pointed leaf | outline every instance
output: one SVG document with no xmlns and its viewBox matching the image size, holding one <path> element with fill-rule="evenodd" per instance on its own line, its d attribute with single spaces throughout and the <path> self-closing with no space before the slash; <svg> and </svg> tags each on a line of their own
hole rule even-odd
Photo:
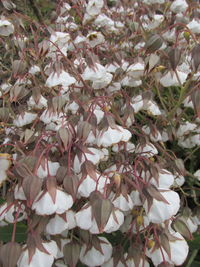
<svg viewBox="0 0 200 267">
<path fill-rule="evenodd" d="M 92 208 L 92 214 L 96 221 L 100 232 L 102 232 L 109 219 L 110 216 L 113 208 L 113 206 L 112 202 L 108 199 L 103 199 L 103 198 L 96 195 L 97 196 L 95 200 L 94 194 L 93 194 L 91 202 Z"/>
<path fill-rule="evenodd" d="M 178 232 L 186 238 L 190 240 L 192 239 L 192 235 L 187 225 L 183 220 L 183 219 L 178 218 L 176 219 L 172 222 L 172 226 L 174 230 Z"/>
<path fill-rule="evenodd" d="M 152 198 L 154 198 L 159 201 L 161 201 L 167 204 L 169 204 L 168 202 L 162 195 L 157 188 L 153 185 L 149 185 L 146 189 L 149 194 Z"/>
<path fill-rule="evenodd" d="M 32 175 L 30 175 L 26 177 L 28 178 L 23 179 L 22 186 L 24 193 L 30 206 L 31 206 L 36 197 L 41 190 L 42 184 L 42 179 L 38 178 L 39 177 Z"/>
<path fill-rule="evenodd" d="M 21 247 L 18 243 L 14 242 L 10 242 L 4 245 L 0 248 L 0 260 L 3 266 L 4 267 L 15 267 L 22 251 Z"/>
<path fill-rule="evenodd" d="M 162 246 L 166 252 L 169 258 L 170 260 L 171 258 L 171 251 L 169 242 L 169 238 L 168 238 L 167 234 L 163 233 L 160 235 L 160 242 Z"/>
<path fill-rule="evenodd" d="M 76 198 L 79 185 L 79 179 L 77 175 L 66 175 L 64 178 L 63 184 L 64 186 L 65 191 L 72 196 L 75 201 Z"/>
<path fill-rule="evenodd" d="M 81 248 L 79 243 L 77 241 L 73 241 L 65 245 L 63 249 L 64 259 L 65 263 L 69 265 L 70 267 L 74 267 L 77 266 L 77 262 L 79 261 L 79 257 Z"/>
<path fill-rule="evenodd" d="M 55 203 L 56 199 L 57 185 L 55 177 L 47 177 L 46 183 L 47 189 L 48 192 L 52 199 L 53 203 Z"/>
</svg>

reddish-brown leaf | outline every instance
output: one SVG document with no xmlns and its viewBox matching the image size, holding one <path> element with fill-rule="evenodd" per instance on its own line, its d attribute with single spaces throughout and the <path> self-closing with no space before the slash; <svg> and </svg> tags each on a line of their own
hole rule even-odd
<svg viewBox="0 0 200 267">
<path fill-rule="evenodd" d="M 22 250 L 20 244 L 19 244 L 15 242 L 8 242 L 7 244 L 3 245 L 0 249 L 0 262 L 1 262 L 3 267 L 15 267 L 20 256 Z"/>
<path fill-rule="evenodd" d="M 57 190 L 56 192 L 57 187 L 56 178 L 54 177 L 47 177 L 46 184 L 47 190 L 52 199 L 53 203 L 55 203 L 56 199 L 56 194 Z"/>
</svg>

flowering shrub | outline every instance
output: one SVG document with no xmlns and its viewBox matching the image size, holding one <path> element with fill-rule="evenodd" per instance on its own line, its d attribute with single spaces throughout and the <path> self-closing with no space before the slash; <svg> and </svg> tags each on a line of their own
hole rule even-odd
<svg viewBox="0 0 200 267">
<path fill-rule="evenodd" d="M 198 160 L 200 139 L 200 92 L 199 88 L 200 66 L 200 10 L 198 1 L 129 0 L 92 0 L 58 1 L 54 16 L 48 25 L 42 24 L 19 12 L 15 4 L 8 0 L 2 0 L 3 12 L 0 19 L 1 63 L 0 107 L 1 135 L 0 173 L 1 193 L 0 222 L 2 237 L 9 228 L 12 234 L 9 240 L 2 239 L 0 250 L 0 263 L 2 267 L 99 266 L 134 266 L 138 267 L 159 266 L 181 266 L 188 257 L 189 249 L 188 243 L 194 246 L 198 236 L 200 220 L 199 203 L 200 168 Z M 190 266 L 198 251 L 198 245 L 192 252 L 187 266 Z M 23 230 L 20 234 L 19 227 Z"/>
</svg>

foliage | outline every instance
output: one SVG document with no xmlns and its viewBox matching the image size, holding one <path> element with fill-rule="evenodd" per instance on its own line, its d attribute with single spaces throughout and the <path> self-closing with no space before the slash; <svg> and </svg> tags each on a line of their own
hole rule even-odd
<svg viewBox="0 0 200 267">
<path fill-rule="evenodd" d="M 199 151 L 200 137 L 200 92 L 199 88 L 200 56 L 200 10 L 197 1 L 176 0 L 172 1 L 156 0 L 105 0 L 48 1 L 22 1 L 13 3 L 9 0 L 1 0 L 0 45 L 1 52 L 0 71 L 1 75 L 0 96 L 0 183 L 1 187 L 0 224 L 0 265 L 4 267 L 41 266 L 181 266 L 196 266 L 200 265 L 199 248 L 200 244 L 199 235 L 200 213 L 199 191 L 200 179 Z"/>
</svg>

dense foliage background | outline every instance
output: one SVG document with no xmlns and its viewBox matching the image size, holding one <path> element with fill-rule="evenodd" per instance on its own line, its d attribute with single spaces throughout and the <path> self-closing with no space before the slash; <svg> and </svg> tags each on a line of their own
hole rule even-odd
<svg viewBox="0 0 200 267">
<path fill-rule="evenodd" d="M 200 136 L 200 91 L 199 87 L 200 67 L 200 11 L 199 2 L 181 0 L 171 1 L 153 0 L 131 1 L 94 1 L 58 1 L 4 0 L 0 5 L 1 16 L 0 23 L 0 80 L 0 178 L 1 182 L 0 231 L 1 246 L 0 251 L 0 263 L 2 267 L 43 266 L 150 266 L 200 266 L 199 248 L 200 244 L 199 229 L 200 220 L 199 197 L 200 173 L 199 152 Z"/>
</svg>

